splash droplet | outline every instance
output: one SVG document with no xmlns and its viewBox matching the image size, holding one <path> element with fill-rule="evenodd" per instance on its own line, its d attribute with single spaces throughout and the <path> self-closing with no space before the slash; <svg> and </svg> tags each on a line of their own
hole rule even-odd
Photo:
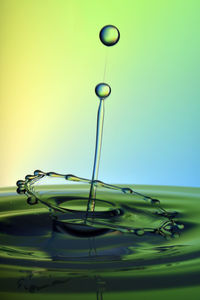
<svg viewBox="0 0 200 300">
<path fill-rule="evenodd" d="M 139 229 L 135 231 L 136 235 L 140 236 L 144 235 L 144 230 L 143 229 Z"/>
<path fill-rule="evenodd" d="M 25 194 L 26 190 L 22 187 L 18 187 L 16 191 L 18 194 Z"/>
<path fill-rule="evenodd" d="M 184 230 L 184 225 L 183 224 L 179 224 L 177 225 L 178 229 L 182 230 L 183 228 Z"/>
<path fill-rule="evenodd" d="M 34 196 L 32 196 L 27 199 L 27 203 L 30 205 L 34 205 L 38 203 L 38 201 L 36 197 Z"/>
<path fill-rule="evenodd" d="M 97 96 L 101 99 L 104 99 L 108 97 L 109 96 L 111 92 L 111 87 L 107 84 L 105 83 L 102 83 L 98 84 L 95 88 L 95 92 Z"/>
<path fill-rule="evenodd" d="M 35 175 L 26 175 L 25 178 L 27 180 L 31 180 L 35 178 Z"/>
<path fill-rule="evenodd" d="M 17 186 L 20 187 L 24 186 L 25 182 L 26 181 L 20 180 L 19 179 L 16 183 Z"/>
<path fill-rule="evenodd" d="M 43 174 L 45 173 L 40 170 L 35 170 L 34 173 L 35 176 L 41 175 L 45 175 Z"/>
<path fill-rule="evenodd" d="M 102 28 L 99 35 L 101 42 L 106 46 L 112 46 L 116 44 L 119 40 L 120 36 L 120 33 L 116 26 L 111 25 L 107 25 Z"/>
</svg>

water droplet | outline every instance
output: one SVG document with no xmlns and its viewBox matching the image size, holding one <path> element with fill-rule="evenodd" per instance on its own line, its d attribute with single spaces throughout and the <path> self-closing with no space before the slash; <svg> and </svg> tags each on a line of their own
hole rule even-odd
<svg viewBox="0 0 200 300">
<path fill-rule="evenodd" d="M 24 186 L 25 182 L 26 181 L 20 180 L 19 179 L 16 183 L 17 186 L 19 187 Z"/>
<path fill-rule="evenodd" d="M 101 99 L 105 99 L 106 98 L 110 95 L 111 91 L 111 87 L 108 84 L 104 83 L 99 83 L 95 88 L 95 92 L 97 96 Z"/>
<path fill-rule="evenodd" d="M 144 230 L 142 229 L 138 229 L 138 231 L 137 229 L 135 233 L 139 236 L 145 235 L 144 234 Z"/>
<path fill-rule="evenodd" d="M 22 187 L 18 187 L 16 191 L 18 194 L 25 194 L 26 190 Z"/>
<path fill-rule="evenodd" d="M 35 176 L 33 175 L 26 175 L 25 178 L 27 180 L 31 180 L 35 178 Z"/>
<path fill-rule="evenodd" d="M 182 230 L 183 228 L 184 230 L 184 225 L 183 224 L 179 224 L 177 225 L 178 229 Z"/>
<path fill-rule="evenodd" d="M 28 198 L 27 201 L 28 204 L 31 205 L 37 204 L 38 202 L 37 198 L 33 196 L 32 196 Z"/>
<path fill-rule="evenodd" d="M 46 174 L 40 170 L 35 170 L 34 173 L 35 176 L 42 175 Z"/>
<path fill-rule="evenodd" d="M 110 25 L 106 25 L 108 26 L 104 26 L 101 30 L 99 36 L 102 43 L 107 46 L 112 46 L 116 44 L 119 40 L 120 36 L 120 33 L 116 26 Z"/>
<path fill-rule="evenodd" d="M 168 224 L 169 225 L 167 225 L 163 228 L 168 231 L 170 231 L 172 228 L 172 226 Z"/>
</svg>

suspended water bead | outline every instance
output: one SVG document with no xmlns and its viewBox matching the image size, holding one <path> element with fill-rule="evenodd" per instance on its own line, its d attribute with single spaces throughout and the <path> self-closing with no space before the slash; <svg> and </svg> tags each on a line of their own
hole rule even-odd
<svg viewBox="0 0 200 300">
<path fill-rule="evenodd" d="M 168 231 L 172 230 L 173 226 L 170 224 L 166 224 L 168 225 L 164 226 L 164 229 Z"/>
<path fill-rule="evenodd" d="M 110 95 L 111 91 L 111 87 L 108 84 L 104 83 L 99 83 L 95 88 L 95 92 L 97 96 L 101 99 L 105 99 L 106 98 Z"/>
<path fill-rule="evenodd" d="M 35 176 L 44 175 L 46 174 L 40 170 L 35 170 L 34 173 Z"/>
<path fill-rule="evenodd" d="M 38 199 L 34 196 L 30 196 L 32 197 L 28 197 L 27 202 L 29 205 L 34 205 L 38 203 Z"/>
<path fill-rule="evenodd" d="M 178 229 L 182 230 L 183 228 L 184 230 L 184 225 L 182 224 L 177 224 Z"/>
<path fill-rule="evenodd" d="M 33 175 L 26 175 L 25 178 L 27 180 L 31 180 L 35 178 L 37 176 Z"/>
<path fill-rule="evenodd" d="M 24 186 L 25 182 L 24 180 L 18 180 L 16 183 L 17 186 L 20 187 Z"/>
<path fill-rule="evenodd" d="M 144 235 L 144 230 L 142 229 L 137 229 L 139 230 L 135 230 L 136 235 L 140 236 Z"/>
<path fill-rule="evenodd" d="M 16 191 L 18 194 L 25 194 L 26 190 L 24 187 L 18 187 Z"/>
<path fill-rule="evenodd" d="M 116 26 L 110 25 L 105 25 L 101 30 L 99 36 L 102 43 L 106 46 L 113 46 L 118 42 L 120 38 L 120 33 Z"/>
</svg>

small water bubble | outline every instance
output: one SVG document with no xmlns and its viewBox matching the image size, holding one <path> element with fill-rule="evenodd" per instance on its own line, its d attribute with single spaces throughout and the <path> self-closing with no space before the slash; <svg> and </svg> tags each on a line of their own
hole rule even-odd
<svg viewBox="0 0 200 300">
<path fill-rule="evenodd" d="M 17 186 L 19 187 L 24 186 L 25 182 L 26 181 L 20 180 L 19 179 L 16 183 Z"/>
<path fill-rule="evenodd" d="M 145 235 L 144 234 L 144 230 L 143 229 L 139 229 L 134 232 L 139 236 Z"/>
<path fill-rule="evenodd" d="M 173 226 L 172 228 L 172 225 L 167 225 L 163 228 L 168 231 L 172 230 Z"/>
<path fill-rule="evenodd" d="M 111 87 L 108 84 L 104 83 L 98 83 L 100 84 L 96 85 L 95 90 L 96 95 L 101 99 L 105 99 L 106 98 L 110 95 L 111 91 Z"/>
<path fill-rule="evenodd" d="M 177 225 L 178 229 L 182 230 L 183 228 L 184 230 L 184 225 L 183 224 L 179 224 Z"/>
<path fill-rule="evenodd" d="M 33 175 L 26 175 L 25 178 L 27 180 L 31 180 L 35 178 L 35 176 Z"/>
<path fill-rule="evenodd" d="M 116 44 L 119 41 L 120 37 L 120 33 L 116 26 L 110 25 L 105 25 L 101 30 L 99 36 L 102 43 L 106 46 L 112 46 Z"/>
<path fill-rule="evenodd" d="M 41 175 L 45 175 L 43 174 L 45 173 L 40 170 L 35 170 L 34 173 L 35 176 Z"/>
<path fill-rule="evenodd" d="M 25 191 L 24 187 L 18 187 L 16 191 L 18 194 L 25 194 L 26 190 Z"/>
<path fill-rule="evenodd" d="M 28 198 L 27 201 L 28 204 L 31 205 L 37 204 L 38 202 L 37 198 L 33 196 L 32 196 Z"/>
</svg>

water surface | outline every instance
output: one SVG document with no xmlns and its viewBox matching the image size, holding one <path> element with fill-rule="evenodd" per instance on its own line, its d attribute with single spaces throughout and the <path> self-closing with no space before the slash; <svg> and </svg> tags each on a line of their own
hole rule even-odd
<svg viewBox="0 0 200 300">
<path fill-rule="evenodd" d="M 95 236 L 77 236 L 67 227 L 62 227 L 63 221 L 68 223 L 62 213 L 58 212 L 58 223 L 52 217 L 52 210 L 40 202 L 36 205 L 28 205 L 24 195 L 17 195 L 14 188 L 7 188 L 1 189 L 0 206 L 0 289 L 3 299 L 9 299 L 45 296 L 49 298 L 56 297 L 74 299 L 129 299 L 142 299 L 147 296 L 154 300 L 159 295 L 163 298 L 174 295 L 175 299 L 183 299 L 190 294 L 193 300 L 199 292 L 200 264 L 200 221 L 199 217 L 200 199 L 200 188 L 156 186 L 134 186 L 133 189 L 141 193 L 159 199 L 162 207 L 173 215 L 173 220 L 183 227 L 172 235 L 162 235 L 155 229 L 162 227 L 167 218 L 158 214 L 158 207 L 131 195 L 125 195 L 115 191 L 100 190 L 96 197 L 99 203 L 114 203 L 112 208 L 107 204 L 107 211 L 121 209 L 123 213 L 108 219 L 104 218 L 105 225 L 109 230 Z M 88 189 L 82 185 L 69 185 L 67 186 L 44 186 L 38 189 L 41 198 L 48 203 L 73 210 L 84 209 L 84 199 L 87 199 Z M 102 218 L 99 223 L 94 221 L 94 226 L 104 228 Z M 145 230 L 137 234 L 136 230 L 147 228 L 156 230 Z M 97 205 L 97 210 L 105 209 Z M 124 229 L 133 227 L 133 231 Z"/>
</svg>

